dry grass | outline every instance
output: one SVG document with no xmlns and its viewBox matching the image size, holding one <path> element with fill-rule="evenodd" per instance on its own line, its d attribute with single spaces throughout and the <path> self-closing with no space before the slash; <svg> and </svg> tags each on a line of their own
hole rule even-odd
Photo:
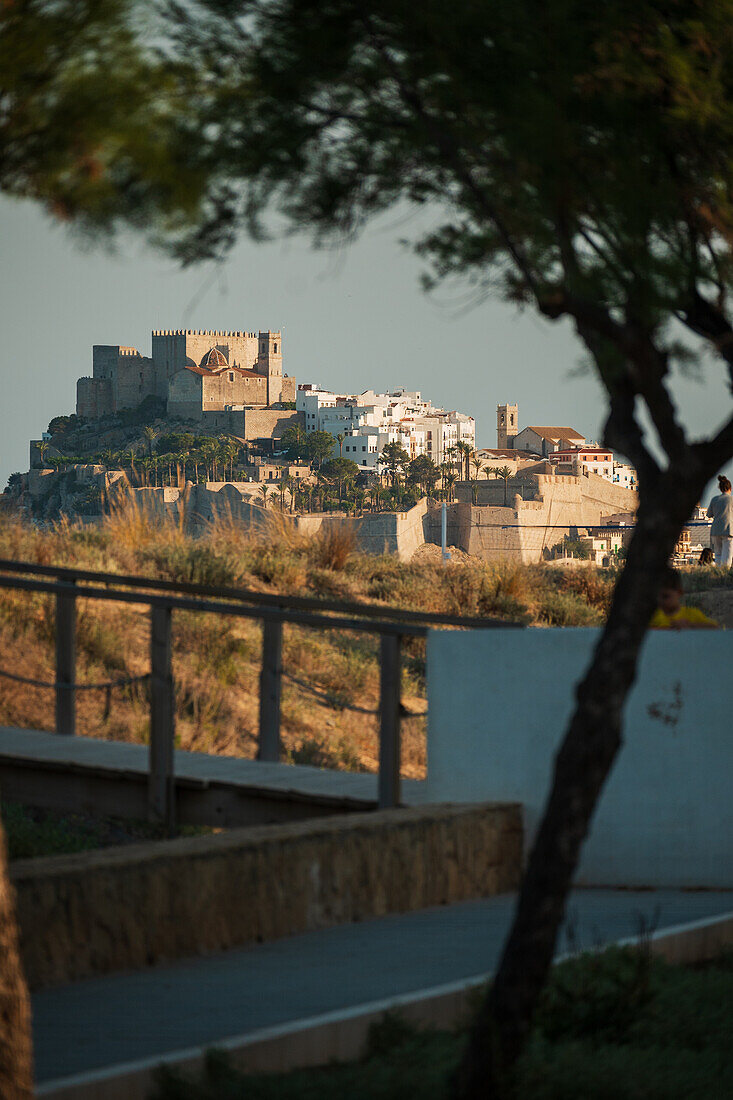
<svg viewBox="0 0 733 1100">
<path fill-rule="evenodd" d="M 445 565 L 426 557 L 406 565 L 389 556 L 367 556 L 357 552 L 346 526 L 328 523 L 316 537 L 304 537 L 279 513 L 265 514 L 255 533 L 247 533 L 230 518 L 220 518 L 197 540 L 185 535 L 179 522 L 157 518 L 122 495 L 107 520 L 95 527 L 66 521 L 41 531 L 9 515 L 0 515 L 0 556 L 37 562 L 290 594 L 373 602 L 440 613 L 492 616 L 538 624 L 579 625 L 601 622 L 610 598 L 614 577 L 600 570 L 562 571 L 543 566 L 519 567 L 467 559 Z M 302 684 L 286 678 L 283 693 L 283 743 L 287 759 L 343 768 L 376 771 L 378 754 L 376 715 L 379 687 L 376 640 L 372 637 L 333 631 L 321 632 L 286 626 L 284 638 L 284 670 Z M 173 616 L 178 745 L 186 749 L 253 757 L 256 747 L 261 629 L 257 622 L 178 612 Z M 149 629 L 146 608 L 79 601 L 78 679 L 96 681 L 143 674 L 148 668 Z M 54 616 L 51 598 L 5 590 L 0 592 L 0 667 L 37 679 L 53 679 Z M 109 708 L 104 692 L 81 692 L 78 697 L 78 730 L 85 736 L 142 742 L 149 736 L 147 688 L 136 685 L 113 690 Z M 19 685 L 0 677 L 0 724 L 52 729 L 54 704 L 52 691 Z M 406 640 L 402 698 L 408 713 L 425 710 L 424 643 Z M 409 717 L 404 724 L 403 774 L 416 778 L 425 774 L 425 719 Z"/>
</svg>

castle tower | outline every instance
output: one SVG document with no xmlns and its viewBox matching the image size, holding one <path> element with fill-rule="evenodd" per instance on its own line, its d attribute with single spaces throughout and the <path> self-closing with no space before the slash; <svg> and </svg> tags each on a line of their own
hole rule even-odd
<svg viewBox="0 0 733 1100">
<path fill-rule="evenodd" d="M 267 390 L 267 396 L 268 406 L 282 400 L 282 346 L 281 333 L 267 330 L 259 333 L 258 355 L 256 368 L 259 373 L 267 376 L 268 381 Z"/>
<path fill-rule="evenodd" d="M 513 449 L 515 445 L 515 440 L 518 433 L 518 404 L 513 404 L 497 405 L 497 449 Z"/>
</svg>

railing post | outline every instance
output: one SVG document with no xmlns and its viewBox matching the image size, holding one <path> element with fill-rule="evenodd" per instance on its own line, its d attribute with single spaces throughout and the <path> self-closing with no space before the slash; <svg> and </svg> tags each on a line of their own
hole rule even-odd
<svg viewBox="0 0 733 1100">
<path fill-rule="evenodd" d="M 264 620 L 263 627 L 262 664 L 260 678 L 259 741 L 257 759 L 261 761 L 278 762 L 280 755 L 280 727 L 282 664 L 282 620 Z"/>
<path fill-rule="evenodd" d="M 148 791 L 148 815 L 150 820 L 164 825 L 169 833 L 173 832 L 175 825 L 174 746 L 175 728 L 170 607 L 153 605 L 151 609 L 151 686 L 149 772 Z"/>
<path fill-rule="evenodd" d="M 380 641 L 380 725 L 378 804 L 380 809 L 399 806 L 400 801 L 400 775 L 401 753 L 400 720 L 401 652 L 401 636 L 394 634 L 382 634 Z"/>
<path fill-rule="evenodd" d="M 75 689 L 63 686 L 75 683 L 76 675 L 76 597 L 73 593 L 73 586 L 75 582 L 71 581 L 72 594 L 58 593 L 56 597 L 56 679 L 55 728 L 57 733 L 70 736 L 75 736 L 76 698 Z"/>
</svg>

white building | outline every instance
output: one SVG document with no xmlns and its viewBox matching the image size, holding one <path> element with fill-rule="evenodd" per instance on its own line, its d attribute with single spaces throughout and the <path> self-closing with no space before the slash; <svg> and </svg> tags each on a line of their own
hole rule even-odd
<svg viewBox="0 0 733 1100">
<path fill-rule="evenodd" d="M 380 454 L 387 444 L 396 442 L 407 451 L 411 459 L 423 454 L 428 455 L 437 465 L 447 460 L 449 450 L 461 441 L 475 447 L 475 419 L 462 413 L 440 409 L 423 400 L 419 391 L 408 391 L 402 388 L 385 394 L 369 390 L 356 395 L 337 394 L 306 384 L 298 387 L 296 394 L 296 409 L 304 414 L 306 431 L 326 431 L 334 437 L 334 457 L 341 455 L 368 469 L 377 469 Z"/>
<path fill-rule="evenodd" d="M 594 473 L 612 482 L 614 481 L 614 457 L 612 452 L 603 448 L 589 445 L 569 447 L 550 452 L 548 456 L 552 465 L 557 467 L 559 472 L 576 473 Z"/>
<path fill-rule="evenodd" d="M 617 460 L 614 455 L 613 472 L 613 481 L 622 487 L 636 491 L 638 490 L 638 477 L 636 469 L 631 464 Z"/>
</svg>

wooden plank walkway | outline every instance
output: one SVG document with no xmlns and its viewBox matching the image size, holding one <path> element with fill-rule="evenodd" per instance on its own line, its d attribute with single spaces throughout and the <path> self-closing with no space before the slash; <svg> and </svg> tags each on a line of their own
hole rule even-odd
<svg viewBox="0 0 733 1100">
<path fill-rule="evenodd" d="M 225 788 L 238 797 L 268 798 L 285 802 L 312 803 L 325 808 L 350 810 L 369 809 L 376 807 L 378 779 L 376 774 L 358 773 L 175 750 L 174 769 L 177 785 L 185 789 Z M 22 769 L 50 775 L 57 773 L 86 777 L 96 776 L 112 782 L 128 781 L 137 786 L 147 782 L 149 767 L 149 750 L 146 745 L 64 736 L 42 731 L 0 727 L 0 774 L 11 771 L 15 776 Z M 417 805 L 427 801 L 425 781 L 402 780 L 402 802 L 407 805 Z M 11 780 L 5 797 L 13 798 Z"/>
</svg>

